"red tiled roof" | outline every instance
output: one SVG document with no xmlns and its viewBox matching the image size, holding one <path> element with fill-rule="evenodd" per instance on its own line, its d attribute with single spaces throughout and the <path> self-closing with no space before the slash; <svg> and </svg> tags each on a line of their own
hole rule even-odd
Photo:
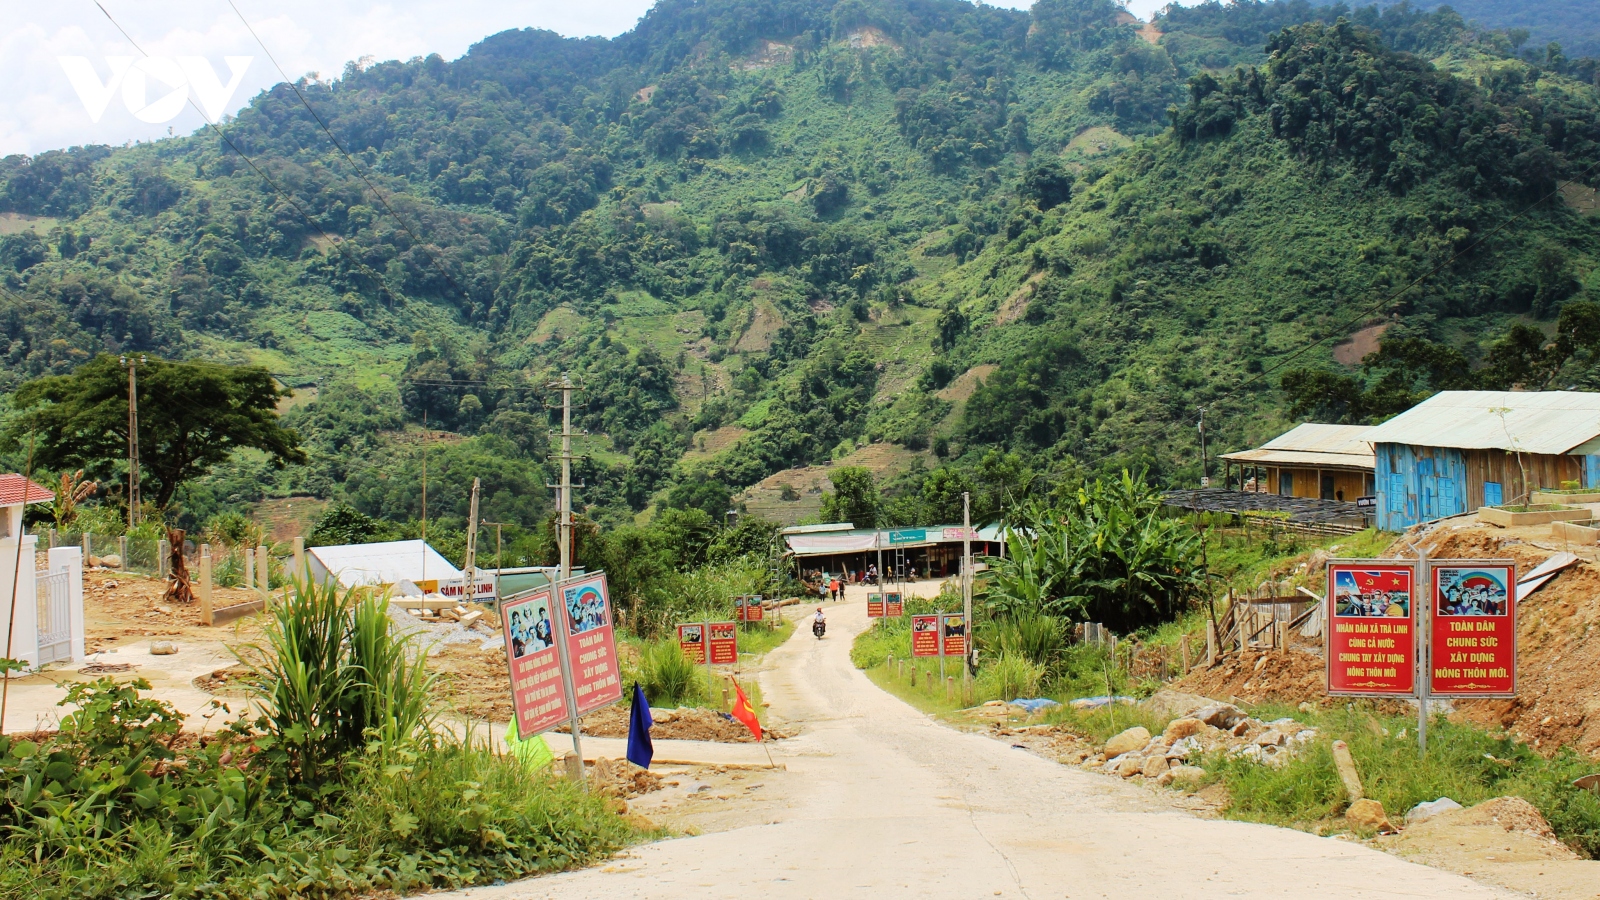
<svg viewBox="0 0 1600 900">
<path fill-rule="evenodd" d="M 52 491 L 18 474 L 0 474 L 0 506 L 53 501 L 55 496 Z"/>
</svg>

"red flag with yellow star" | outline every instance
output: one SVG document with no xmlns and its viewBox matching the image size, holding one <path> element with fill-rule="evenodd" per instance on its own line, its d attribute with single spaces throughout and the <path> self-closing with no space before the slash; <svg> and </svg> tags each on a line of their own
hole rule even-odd
<svg viewBox="0 0 1600 900">
<path fill-rule="evenodd" d="M 746 695 L 735 680 L 734 684 L 736 695 L 730 714 L 734 719 L 745 725 L 759 742 L 763 736 L 762 727 L 756 714 Z"/>
</svg>

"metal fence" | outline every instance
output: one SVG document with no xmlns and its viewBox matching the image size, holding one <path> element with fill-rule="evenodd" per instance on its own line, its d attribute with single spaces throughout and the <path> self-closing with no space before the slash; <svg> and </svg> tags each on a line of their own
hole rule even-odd
<svg viewBox="0 0 1600 900">
<path fill-rule="evenodd" d="M 56 573 L 36 576 L 38 661 L 40 665 L 70 658 L 72 633 L 69 572 L 60 571 Z"/>
</svg>

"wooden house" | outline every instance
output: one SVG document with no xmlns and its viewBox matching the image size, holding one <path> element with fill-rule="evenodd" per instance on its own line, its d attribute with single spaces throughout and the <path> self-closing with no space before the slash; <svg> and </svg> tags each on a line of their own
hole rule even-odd
<svg viewBox="0 0 1600 900">
<path fill-rule="evenodd" d="M 1350 502 L 1373 494 L 1374 454 L 1366 436 L 1372 427 L 1311 423 L 1304 423 L 1255 449 L 1222 454 L 1225 470 L 1224 485 L 1232 485 L 1232 467 L 1239 467 L 1238 482 L 1243 489 L 1289 497 Z"/>
<path fill-rule="evenodd" d="M 1534 490 L 1557 489 L 1572 482 L 1581 487 L 1600 486 L 1600 393 L 1444 391 L 1373 429 L 1366 436 L 1374 446 L 1377 486 L 1377 526 L 1396 531 L 1424 521 L 1470 512 L 1484 506 L 1526 503 Z"/>
</svg>

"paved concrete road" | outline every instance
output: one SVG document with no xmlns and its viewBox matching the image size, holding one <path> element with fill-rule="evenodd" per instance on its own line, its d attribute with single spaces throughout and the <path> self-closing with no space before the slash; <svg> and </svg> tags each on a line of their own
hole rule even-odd
<svg viewBox="0 0 1600 900">
<path fill-rule="evenodd" d="M 1487 898 L 1511 896 L 1458 876 L 1406 862 L 1358 845 L 1265 826 L 1201 819 L 1161 806 L 1140 789 L 1048 761 L 985 737 L 947 729 L 878 689 L 848 662 L 850 639 L 867 625 L 862 603 L 832 608 L 827 639 L 817 642 L 805 628 L 770 656 L 761 681 L 773 713 L 805 728 L 801 737 L 779 743 L 775 751 L 790 770 L 790 802 L 775 804 L 748 827 L 638 847 L 627 858 L 598 868 L 457 894 L 474 900 L 674 898 L 856 898 L 1148 898 L 1152 900 L 1240 897 L 1311 898 Z"/>
</svg>

